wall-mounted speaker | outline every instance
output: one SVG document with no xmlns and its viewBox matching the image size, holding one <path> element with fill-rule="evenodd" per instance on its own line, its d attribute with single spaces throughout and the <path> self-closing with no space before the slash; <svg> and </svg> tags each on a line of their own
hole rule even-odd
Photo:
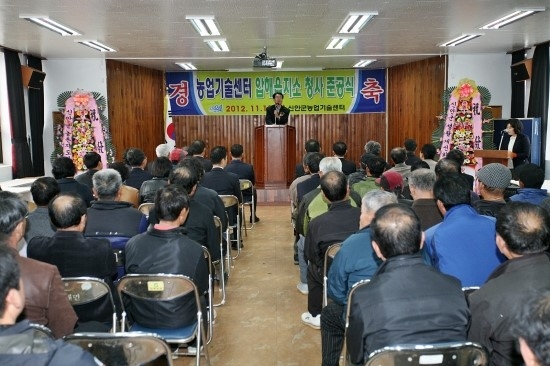
<svg viewBox="0 0 550 366">
<path fill-rule="evenodd" d="M 517 82 L 524 81 L 530 79 L 531 75 L 532 65 L 532 59 L 526 59 L 512 65 L 511 64 L 511 68 L 512 74 L 511 72 L 513 82 Z"/>
<path fill-rule="evenodd" d="M 22 71 L 22 75 L 23 85 L 30 88 L 37 89 L 42 89 L 44 80 L 46 75 L 45 73 L 41 71 L 25 65 L 21 66 Z"/>
</svg>

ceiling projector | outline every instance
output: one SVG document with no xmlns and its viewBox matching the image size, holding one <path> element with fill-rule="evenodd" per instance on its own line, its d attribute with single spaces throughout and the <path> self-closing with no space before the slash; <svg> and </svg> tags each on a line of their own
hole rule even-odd
<svg viewBox="0 0 550 366">
<path fill-rule="evenodd" d="M 273 68 L 277 66 L 277 62 L 275 58 L 270 58 L 267 53 L 267 47 L 264 47 L 264 51 L 258 55 L 256 55 L 253 61 L 253 67 L 260 68 Z"/>
</svg>

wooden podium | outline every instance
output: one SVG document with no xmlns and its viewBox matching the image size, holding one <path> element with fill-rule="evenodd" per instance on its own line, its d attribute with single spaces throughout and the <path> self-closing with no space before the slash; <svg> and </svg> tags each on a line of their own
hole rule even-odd
<svg viewBox="0 0 550 366">
<path fill-rule="evenodd" d="M 254 154 L 255 158 L 254 165 L 256 176 L 256 186 L 260 188 L 285 189 L 291 184 L 294 178 L 295 162 L 296 136 L 295 127 L 287 125 L 263 125 L 255 128 L 254 135 Z"/>
<path fill-rule="evenodd" d="M 508 150 L 474 150 L 474 154 L 476 158 L 483 158 L 483 166 L 491 163 L 499 163 L 508 166 Z"/>
</svg>

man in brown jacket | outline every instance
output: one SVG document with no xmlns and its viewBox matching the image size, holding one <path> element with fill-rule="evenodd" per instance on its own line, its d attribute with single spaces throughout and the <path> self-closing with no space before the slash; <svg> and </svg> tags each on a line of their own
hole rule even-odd
<svg viewBox="0 0 550 366">
<path fill-rule="evenodd" d="M 26 303 L 23 316 L 31 322 L 44 325 L 51 329 L 56 339 L 72 333 L 76 323 L 77 317 L 64 291 L 60 274 L 55 266 L 17 255 L 18 262 L 23 280 Z M 26 227 L 27 206 L 15 193 L 2 191 L 0 195 L 0 245 L 11 247 L 15 253 L 17 244 L 24 235 Z"/>
</svg>

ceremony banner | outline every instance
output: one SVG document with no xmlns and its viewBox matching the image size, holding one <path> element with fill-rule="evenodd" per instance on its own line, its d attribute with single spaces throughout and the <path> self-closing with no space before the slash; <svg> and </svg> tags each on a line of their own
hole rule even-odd
<svg viewBox="0 0 550 366">
<path fill-rule="evenodd" d="M 377 113 L 386 112 L 385 69 L 367 70 L 347 70 L 310 71 L 306 72 L 244 72 L 240 73 L 218 72 L 167 72 L 166 78 L 172 116 L 183 115 L 264 115 L 266 107 L 273 104 L 272 95 L 276 92 L 282 92 L 284 96 L 283 104 L 295 114 L 336 114 L 359 113 Z"/>
</svg>

